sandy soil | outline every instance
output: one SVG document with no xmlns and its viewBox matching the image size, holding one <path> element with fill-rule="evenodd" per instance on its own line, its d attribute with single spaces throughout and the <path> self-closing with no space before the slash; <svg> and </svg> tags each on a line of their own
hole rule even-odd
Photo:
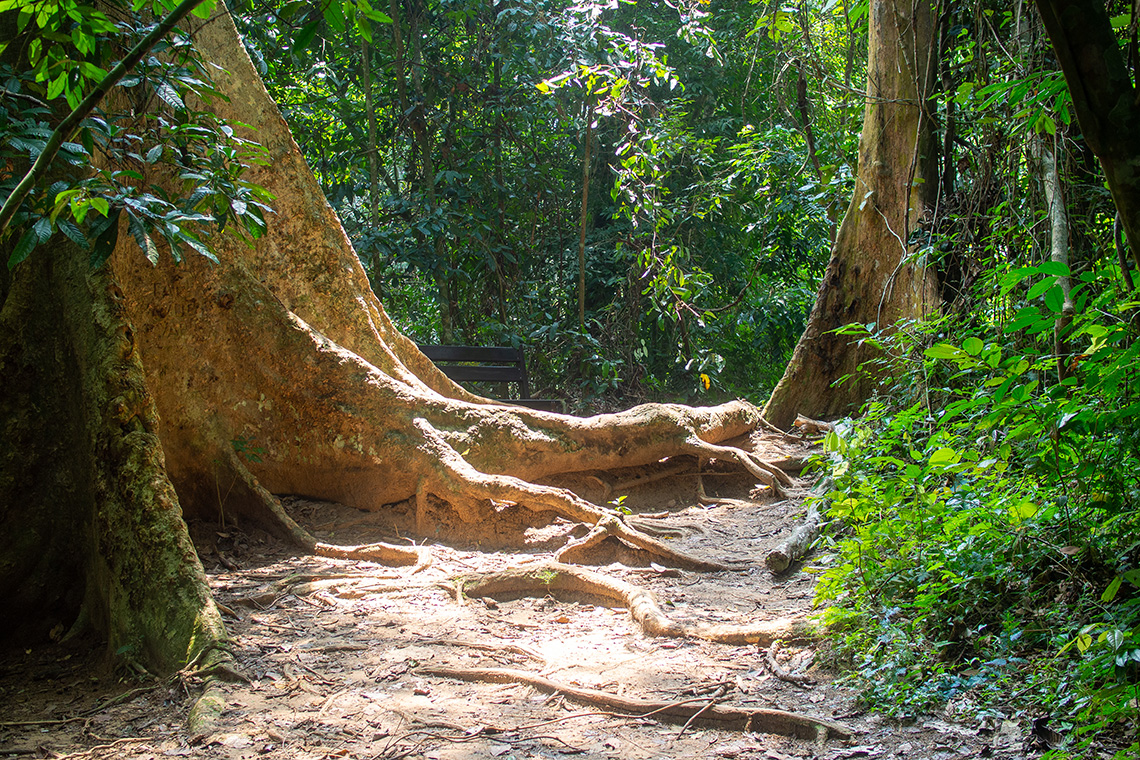
<svg viewBox="0 0 1140 760">
<path fill-rule="evenodd" d="M 456 575 L 547 559 L 579 526 L 561 523 L 523 529 L 524 548 L 506 551 L 492 533 L 471 532 L 469 540 L 429 541 L 435 562 L 423 571 L 301 556 L 264 534 L 203 525 L 192 526 L 217 599 L 228 610 L 227 621 L 245 682 L 224 685 L 226 707 L 208 734 L 188 735 L 186 717 L 202 684 L 183 676 L 162 682 L 106 668 L 102 651 L 55 644 L 0 654 L 0 757 L 194 758 L 395 758 L 608 759 L 691 758 L 768 759 L 1027 757 L 1025 726 L 1002 720 L 965 724 L 932 718 L 901 727 L 862 710 L 849 689 L 835 684 L 811 646 L 784 646 L 779 656 L 786 669 L 800 669 L 814 681 L 805 687 L 775 678 L 765 664 L 765 648 L 646 637 L 625 611 L 592 599 L 455 599 L 447 584 Z M 702 557 L 749 561 L 745 572 L 701 573 L 635 566 L 630 558 L 594 569 L 652 590 L 670 616 L 691 621 L 745 623 L 811 613 L 813 577 L 799 566 L 776 578 L 763 567 L 764 554 L 788 533 L 805 511 L 801 500 L 751 499 L 751 481 L 722 471 L 701 477 L 707 495 L 732 500 L 712 505 L 700 503 L 695 475 L 672 476 L 620 492 L 606 491 L 639 473 L 586 477 L 576 484 L 588 499 L 614 500 L 633 513 L 667 513 L 655 522 L 674 527 L 677 545 Z M 822 743 L 616 714 L 514 684 L 474 683 L 431 677 L 419 672 L 425 666 L 515 668 L 573 685 L 662 701 L 694 699 L 743 706 L 777 708 L 840 721 L 858 732 L 854 741 Z M 354 509 L 289 498 L 286 507 L 321 539 L 349 544 L 370 540 L 407 541 L 397 509 L 382 530 Z"/>
</svg>

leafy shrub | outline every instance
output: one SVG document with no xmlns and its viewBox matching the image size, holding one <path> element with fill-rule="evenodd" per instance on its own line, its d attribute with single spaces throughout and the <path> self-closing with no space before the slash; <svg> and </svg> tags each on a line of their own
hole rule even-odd
<svg viewBox="0 0 1140 760">
<path fill-rule="evenodd" d="M 1140 691 L 1140 447 L 1136 376 L 1138 342 L 1130 317 L 1138 304 L 1118 298 L 1109 272 L 1086 273 L 1075 291 L 1080 311 L 1065 336 L 1080 354 L 1059 358 L 1072 373 L 1058 381 L 1058 359 L 1041 338 L 1050 338 L 1062 305 L 1053 290 L 1058 264 L 1008 271 L 1000 285 L 1013 290 L 1037 279 L 1007 325 L 944 320 L 883 340 L 885 362 L 905 362 L 904 381 L 870 404 L 860 420 L 839 425 L 825 442 L 835 487 L 829 496 L 831 517 L 840 528 L 831 535 L 818 586 L 823 621 L 839 636 L 838 652 L 849 664 L 867 702 L 892 714 L 913 714 L 956 700 L 981 705 L 1011 702 L 1015 708 L 1044 707 L 1063 716 L 1073 731 L 1072 749 L 1090 745 L 1101 733 L 1136 724 Z M 934 341 L 932 333 L 965 335 L 958 342 Z"/>
</svg>

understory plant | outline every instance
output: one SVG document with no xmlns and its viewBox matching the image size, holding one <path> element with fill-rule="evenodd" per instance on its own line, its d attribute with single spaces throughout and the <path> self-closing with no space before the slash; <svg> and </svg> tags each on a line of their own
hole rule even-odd
<svg viewBox="0 0 1140 760">
<path fill-rule="evenodd" d="M 1046 711 L 1062 740 L 1051 749 L 1055 756 L 1081 756 L 1110 745 L 1122 757 L 1136 757 L 1140 724 L 1140 415 L 1137 385 L 1136 295 L 1118 293 L 1112 269 L 1083 273 L 1072 293 L 1078 310 L 1070 326 L 1059 320 L 1063 305 L 1054 290 L 1059 264 L 1049 263 L 1002 272 L 993 284 L 1006 302 L 1000 317 L 972 315 L 912 326 L 884 339 L 856 326 L 847 330 L 879 343 L 894 378 L 858 419 L 841 422 L 824 442 L 834 487 L 827 497 L 832 524 L 820 570 L 817 603 L 867 705 L 899 717 L 945 708 L 964 717 L 992 712 Z M 1053 333 L 1059 324 L 1070 353 L 1057 357 Z"/>
</svg>

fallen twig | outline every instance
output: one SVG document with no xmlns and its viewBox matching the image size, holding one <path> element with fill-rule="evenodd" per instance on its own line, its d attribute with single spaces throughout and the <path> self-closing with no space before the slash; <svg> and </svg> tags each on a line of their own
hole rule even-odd
<svg viewBox="0 0 1140 760">
<path fill-rule="evenodd" d="M 789 671 L 779 664 L 776 656 L 780 647 L 780 641 L 774 641 L 766 651 L 765 656 L 765 660 L 768 667 L 773 676 L 780 680 L 802 687 L 806 686 L 813 683 L 813 679 L 808 675 L 799 673 L 794 673 Z"/>
</svg>

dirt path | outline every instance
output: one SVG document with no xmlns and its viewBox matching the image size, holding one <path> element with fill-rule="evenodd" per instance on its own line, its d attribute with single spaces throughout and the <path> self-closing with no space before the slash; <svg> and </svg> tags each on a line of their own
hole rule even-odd
<svg viewBox="0 0 1140 760">
<path fill-rule="evenodd" d="M 626 611 L 591 599 L 456 599 L 447 586 L 454 576 L 541 561 L 565 541 L 573 526 L 558 524 L 526 531 L 528 551 L 507 553 L 470 546 L 433 545 L 434 564 L 420 571 L 295 555 L 267 536 L 197 526 L 199 548 L 218 599 L 232 614 L 227 620 L 246 682 L 224 686 L 225 707 L 207 735 L 187 736 L 186 713 L 198 684 L 181 680 L 159 686 L 104 673 L 97 653 L 58 646 L 5 653 L 0 661 L 0 756 L 155 758 L 169 756 L 212 758 L 561 758 L 764 758 L 1019 757 L 1022 745 L 1016 729 L 992 732 L 936 720 L 899 728 L 865 714 L 816 662 L 803 670 L 815 683 L 803 686 L 777 679 L 765 664 L 766 648 L 645 637 Z M 763 567 L 763 558 L 804 512 L 801 501 L 750 501 L 746 479 L 719 473 L 702 478 L 707 494 L 740 501 L 713 505 L 700 504 L 694 476 L 671 477 L 631 490 L 621 506 L 635 512 L 669 512 L 659 523 L 676 528 L 674 541 L 685 550 L 720 560 L 747 560 L 750 569 L 741 572 L 693 573 L 614 563 L 597 571 L 652 590 L 669 617 L 695 623 L 749 623 L 810 612 L 813 577 L 799 569 L 776 579 Z M 516 668 L 559 682 L 631 697 L 788 710 L 844 723 L 859 732 L 851 742 L 797 740 L 781 736 L 668 723 L 607 712 L 513 683 L 475 683 L 425 675 L 424 668 Z M 323 539 L 399 541 L 399 535 L 365 534 L 357 511 L 293 499 L 288 508 Z M 780 658 L 788 670 L 805 663 L 814 652 L 802 645 L 784 647 Z M 99 709 L 104 700 L 143 685 L 116 705 Z"/>
</svg>

